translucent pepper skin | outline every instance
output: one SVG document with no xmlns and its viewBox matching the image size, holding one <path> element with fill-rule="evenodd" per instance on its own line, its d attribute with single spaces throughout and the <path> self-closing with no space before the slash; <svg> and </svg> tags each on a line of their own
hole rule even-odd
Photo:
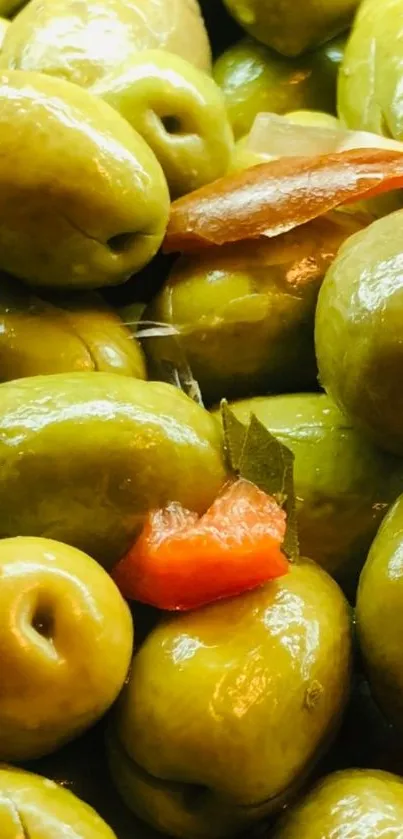
<svg viewBox="0 0 403 839">
<path fill-rule="evenodd" d="M 164 243 L 165 252 L 199 252 L 205 248 L 264 236 L 275 237 L 345 204 L 393 190 L 403 185 L 403 154 L 399 151 L 370 149 L 366 148 L 315 157 L 277 159 L 225 177 L 173 203 Z"/>
<path fill-rule="evenodd" d="M 120 794 L 134 812 L 160 830 L 177 837 L 216 839 L 232 836 L 268 813 L 279 810 L 336 731 L 349 691 L 351 642 L 349 609 L 337 585 L 318 565 L 303 560 L 292 565 L 288 574 L 252 592 L 164 620 L 149 634 L 133 661 L 130 678 L 118 704 L 112 726 L 109 753 L 112 776 Z"/>
<path fill-rule="evenodd" d="M 2 152 L 0 163 L 0 268 L 35 286 L 58 288 L 98 288 L 122 283 L 148 263 L 158 249 L 165 232 L 169 209 L 169 193 L 161 167 L 149 147 L 124 119 L 106 103 L 70 82 L 42 74 L 12 70 L 0 73 L 0 137 Z"/>
<path fill-rule="evenodd" d="M 126 64 L 121 64 L 91 89 L 93 93 L 100 96 L 121 114 L 145 140 L 154 152 L 164 171 L 172 197 L 178 197 L 220 177 L 227 172 L 233 148 L 233 137 L 226 111 L 223 95 L 211 77 L 180 57 L 162 50 L 149 50 L 130 57 Z"/>
</svg>

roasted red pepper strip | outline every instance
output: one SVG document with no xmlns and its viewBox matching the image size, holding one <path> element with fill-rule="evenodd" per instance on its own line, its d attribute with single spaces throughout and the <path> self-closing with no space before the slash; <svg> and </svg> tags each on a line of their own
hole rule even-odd
<svg viewBox="0 0 403 839">
<path fill-rule="evenodd" d="M 125 597 L 143 602 L 164 610 L 184 610 L 193 609 L 214 601 L 239 594 L 287 573 L 289 564 L 281 549 L 286 527 L 285 513 L 275 500 L 247 481 L 240 479 L 227 486 L 202 518 L 176 504 L 150 514 L 139 538 L 129 552 L 115 567 L 112 576 Z"/>
<path fill-rule="evenodd" d="M 316 157 L 284 158 L 258 165 L 242 172 L 226 176 L 173 202 L 164 245 L 164 252 L 198 252 L 205 248 L 264 236 L 274 237 L 303 224 L 340 206 L 398 188 L 403 187 L 403 153 L 394 150 L 365 148 Z"/>
</svg>

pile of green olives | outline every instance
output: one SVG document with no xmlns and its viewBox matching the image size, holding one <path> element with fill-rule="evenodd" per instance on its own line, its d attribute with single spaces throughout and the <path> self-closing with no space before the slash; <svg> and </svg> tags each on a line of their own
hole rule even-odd
<svg viewBox="0 0 403 839">
<path fill-rule="evenodd" d="M 273 114 L 303 131 L 360 131 L 403 142 L 403 0 L 248 0 L 0 0 L 0 836 L 4 839 L 234 839 L 380 839 L 403 836 L 403 261 L 401 192 L 340 208 L 271 237 L 250 238 L 172 256 L 163 251 L 172 203 L 227 178 L 245 178 L 261 160 L 247 144 L 258 114 Z M 203 516 L 232 477 L 222 402 L 229 406 L 236 428 L 252 420 L 291 452 L 299 553 L 284 576 L 193 610 L 165 611 L 124 598 L 112 570 L 132 550 L 152 513 L 181 508 L 194 517 Z"/>
</svg>

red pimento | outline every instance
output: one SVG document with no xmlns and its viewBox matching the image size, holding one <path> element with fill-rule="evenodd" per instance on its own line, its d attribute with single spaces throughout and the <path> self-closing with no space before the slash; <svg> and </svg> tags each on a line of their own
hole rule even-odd
<svg viewBox="0 0 403 839">
<path fill-rule="evenodd" d="M 201 517 L 175 503 L 149 514 L 140 536 L 130 551 L 116 566 L 112 576 L 124 596 L 169 611 L 194 609 L 220 599 L 237 595 L 287 573 L 290 565 L 281 549 L 286 527 L 286 514 L 276 501 L 249 481 L 240 478 L 226 486 L 206 513 Z"/>
<path fill-rule="evenodd" d="M 275 237 L 304 224 L 342 205 L 371 197 L 403 186 L 403 152 L 387 149 L 366 148 L 312 157 L 282 158 L 254 166 L 242 172 L 227 175 L 173 202 L 164 245 L 165 252 L 182 252 L 197 253 L 207 248 L 265 236 Z"/>
</svg>

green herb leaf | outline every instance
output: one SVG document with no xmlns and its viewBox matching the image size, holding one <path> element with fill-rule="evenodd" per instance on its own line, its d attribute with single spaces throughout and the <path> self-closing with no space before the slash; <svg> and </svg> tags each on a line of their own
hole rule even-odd
<svg viewBox="0 0 403 839">
<path fill-rule="evenodd" d="M 294 453 L 278 440 L 258 419 L 255 415 L 251 413 L 248 425 L 241 424 L 224 400 L 221 404 L 221 413 L 224 432 L 224 443 L 229 468 L 236 474 L 253 483 L 266 493 L 274 497 L 285 510 L 287 517 L 287 527 L 283 547 L 289 559 L 293 561 L 298 558 L 299 552 L 293 472 L 294 462 Z"/>
<path fill-rule="evenodd" d="M 245 437 L 247 432 L 247 428 L 235 415 L 230 409 L 226 400 L 222 400 L 220 404 L 221 416 L 224 432 L 224 446 L 227 463 L 229 470 L 239 475 L 240 464 Z"/>
<path fill-rule="evenodd" d="M 287 527 L 283 546 L 288 558 L 295 559 L 299 553 L 296 517 L 296 510 L 293 475 L 294 459 L 294 454 L 284 445 L 252 414 L 244 441 L 238 474 L 256 484 L 261 490 L 274 497 L 285 510 L 287 515 Z"/>
</svg>

